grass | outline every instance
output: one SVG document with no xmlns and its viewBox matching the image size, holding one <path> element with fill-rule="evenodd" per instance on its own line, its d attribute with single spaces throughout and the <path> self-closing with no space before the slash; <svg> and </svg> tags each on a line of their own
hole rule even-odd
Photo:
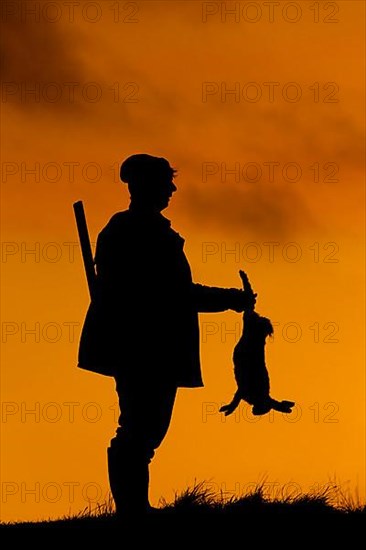
<svg viewBox="0 0 366 550">
<path fill-rule="evenodd" d="M 210 526 L 218 529 L 230 526 L 239 530 L 243 526 L 248 533 L 259 521 L 266 526 L 273 519 L 277 526 L 289 526 L 289 521 L 305 526 L 326 525 L 330 521 L 333 526 L 347 525 L 353 528 L 365 519 L 366 506 L 361 504 L 357 496 L 353 497 L 340 487 L 332 483 L 326 484 L 316 492 L 288 496 L 280 488 L 272 499 L 266 495 L 265 480 L 245 495 L 229 497 L 222 493 L 217 494 L 211 489 L 209 484 L 204 482 L 195 483 L 180 494 L 176 494 L 173 502 L 160 501 L 158 509 L 146 519 L 150 527 L 163 530 L 172 524 L 190 532 L 191 526 Z M 112 498 L 108 501 L 94 508 L 87 508 L 73 516 L 65 516 L 57 520 L 49 520 L 38 522 L 1 523 L 0 528 L 13 530 L 43 527 L 52 528 L 124 528 L 132 526 L 115 517 Z"/>
</svg>

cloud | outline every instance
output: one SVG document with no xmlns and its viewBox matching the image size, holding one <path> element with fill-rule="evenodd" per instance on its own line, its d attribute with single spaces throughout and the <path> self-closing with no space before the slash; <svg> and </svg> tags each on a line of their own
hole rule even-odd
<svg viewBox="0 0 366 550">
<path fill-rule="evenodd" d="M 5 16 L 2 23 L 1 42 L 2 69 L 1 80 L 4 94 L 5 85 L 13 83 L 18 86 L 18 92 L 7 96 L 12 103 L 16 103 L 18 107 L 29 108 L 29 104 L 24 99 L 24 93 L 26 89 L 31 89 L 38 85 L 53 83 L 62 87 L 65 83 L 80 82 L 84 75 L 84 67 L 77 53 L 80 49 L 81 37 L 62 28 L 59 24 L 48 22 L 42 19 L 38 22 L 30 18 L 26 22 Z M 41 92 L 38 101 L 32 101 L 32 106 L 45 106 L 54 107 L 55 103 L 45 100 Z M 67 94 L 63 93 L 56 106 L 74 105 L 69 100 Z M 17 2 L 19 10 L 23 2 Z"/>
<path fill-rule="evenodd" d="M 70 147 L 75 157 L 111 164 L 134 152 L 147 152 L 167 157 L 180 171 L 181 178 L 177 180 L 180 192 L 171 208 L 180 216 L 183 211 L 196 227 L 225 228 L 237 232 L 242 228 L 264 237 L 286 237 L 305 230 L 315 230 L 325 222 L 339 224 L 338 205 L 342 205 L 346 178 L 348 198 L 361 180 L 352 176 L 362 170 L 362 131 L 356 106 L 360 87 L 347 81 L 342 84 L 339 103 L 315 103 L 307 86 L 318 78 L 313 65 L 297 63 L 288 67 L 283 62 L 283 45 L 290 52 L 291 36 L 273 45 L 265 28 L 259 24 L 248 34 L 250 27 L 232 26 L 200 24 L 200 9 L 188 3 L 151 3 L 141 3 L 137 24 L 116 25 L 112 21 L 113 13 L 109 7 L 100 23 L 92 27 L 79 22 L 72 26 L 29 21 L 25 24 L 12 21 L 5 22 L 3 32 L 3 82 L 26 82 L 29 87 L 36 82 L 72 82 L 99 81 L 104 90 L 103 101 L 94 104 L 80 100 L 70 104 L 65 96 L 62 102 L 20 103 L 19 96 L 14 97 L 15 105 L 21 109 L 23 135 L 37 127 L 38 139 L 27 143 L 27 154 L 49 154 L 56 142 L 60 160 L 70 160 Z M 228 88 L 234 83 L 277 81 L 283 83 L 295 79 L 302 83 L 303 99 L 297 103 L 285 103 L 279 90 L 273 103 L 268 102 L 263 87 L 263 99 L 257 103 L 230 100 L 223 102 L 219 95 L 202 102 L 202 83 L 206 81 L 225 82 Z M 220 176 L 202 182 L 202 163 L 207 161 L 231 166 L 235 163 L 257 162 L 263 167 L 265 162 L 298 163 L 303 171 L 303 178 L 297 183 L 283 181 L 280 177 L 270 184 L 265 178 L 257 183 L 220 181 Z M 315 187 L 311 166 L 318 162 L 321 171 L 328 162 L 339 163 L 340 185 L 328 185 L 322 181 Z M 138 102 L 123 102 L 123 86 L 132 82 L 138 86 Z M 121 101 L 115 102 L 111 88 L 116 81 L 120 85 Z M 49 112 L 53 118 L 54 139 L 49 138 Z M 45 116 L 36 120 L 37 107 L 43 109 Z M 18 134 L 17 117 L 10 132 Z M 328 64 L 339 64 L 334 55 Z M 72 116 L 62 118 L 68 108 Z M 327 208 L 327 216 L 324 222 L 324 204 Z M 100 200 L 95 189 L 95 204 Z M 309 43 L 312 54 L 317 50 Z M 17 135 L 14 139 L 14 151 L 17 145 Z"/>
<path fill-rule="evenodd" d="M 318 224 L 303 196 L 289 187 L 274 186 L 267 186 L 252 184 L 238 184 L 223 184 L 219 186 L 205 185 L 190 186 L 183 190 L 182 209 L 191 222 L 201 229 L 206 228 L 213 230 L 217 229 L 236 234 L 242 230 L 258 237 L 270 239 L 276 238 L 281 239 L 300 233 L 304 227 L 309 228 L 316 228 Z"/>
</svg>

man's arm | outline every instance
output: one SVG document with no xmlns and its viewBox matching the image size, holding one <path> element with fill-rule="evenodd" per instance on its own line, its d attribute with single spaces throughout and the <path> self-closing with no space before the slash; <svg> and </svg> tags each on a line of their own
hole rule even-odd
<svg viewBox="0 0 366 550">
<path fill-rule="evenodd" d="M 251 294 L 247 293 L 242 290 L 234 288 L 221 288 L 205 286 L 200 284 L 192 283 L 192 296 L 195 309 L 199 312 L 220 312 L 231 309 L 237 312 L 241 312 L 248 308 L 252 307 L 255 300 Z"/>
</svg>

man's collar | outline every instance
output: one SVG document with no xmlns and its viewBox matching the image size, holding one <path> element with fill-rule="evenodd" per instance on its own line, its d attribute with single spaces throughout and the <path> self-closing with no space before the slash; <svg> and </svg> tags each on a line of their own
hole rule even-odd
<svg viewBox="0 0 366 550">
<path fill-rule="evenodd" d="M 171 221 L 162 215 L 161 212 L 157 212 L 150 210 L 145 210 L 134 205 L 131 203 L 128 210 L 132 216 L 142 222 L 146 222 L 147 224 L 154 223 L 160 224 L 164 226 L 171 227 Z"/>
</svg>

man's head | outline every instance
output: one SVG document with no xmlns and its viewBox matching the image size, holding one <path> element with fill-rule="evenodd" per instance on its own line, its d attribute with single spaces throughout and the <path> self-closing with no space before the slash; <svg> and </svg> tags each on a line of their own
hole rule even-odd
<svg viewBox="0 0 366 550">
<path fill-rule="evenodd" d="M 160 211 L 166 208 L 172 195 L 177 189 L 173 182 L 176 170 L 172 168 L 167 160 L 161 157 L 156 157 L 146 154 L 137 154 L 129 157 L 122 163 L 120 171 L 120 179 L 124 182 L 128 184 L 131 200 L 135 205 Z"/>
</svg>

